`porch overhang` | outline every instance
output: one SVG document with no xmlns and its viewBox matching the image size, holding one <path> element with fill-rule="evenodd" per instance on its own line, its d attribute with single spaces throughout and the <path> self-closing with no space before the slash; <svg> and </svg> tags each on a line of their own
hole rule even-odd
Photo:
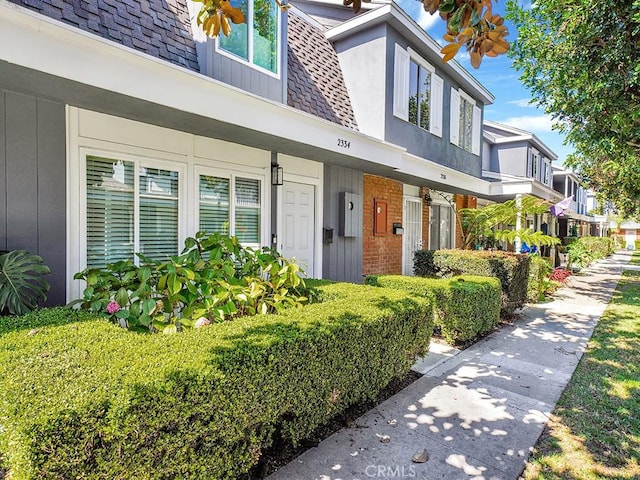
<svg viewBox="0 0 640 480">
<path fill-rule="evenodd" d="M 73 106 L 207 137 L 214 138 L 288 155 L 347 167 L 417 185 L 426 186 L 451 192 L 485 196 L 490 193 L 490 182 L 407 153 L 405 148 L 391 144 L 276 102 L 268 100 L 200 74 L 104 39 L 3 0 L 0 0 L 0 87 L 19 93 L 34 95 Z"/>
</svg>

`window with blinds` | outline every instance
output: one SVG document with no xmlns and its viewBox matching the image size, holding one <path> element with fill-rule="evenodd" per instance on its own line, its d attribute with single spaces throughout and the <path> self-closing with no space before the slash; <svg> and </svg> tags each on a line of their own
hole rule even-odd
<svg viewBox="0 0 640 480">
<path fill-rule="evenodd" d="M 217 232 L 221 234 L 236 236 L 243 244 L 257 247 L 261 242 L 261 180 L 245 178 L 232 175 L 227 178 L 205 175 L 199 175 L 199 229 L 211 233 Z"/>
<path fill-rule="evenodd" d="M 235 182 L 235 234 L 242 243 L 258 245 L 260 242 L 260 211 L 261 207 L 260 180 L 236 177 Z"/>
<path fill-rule="evenodd" d="M 87 267 L 96 268 L 121 260 L 134 259 L 134 252 L 140 252 L 153 258 L 162 259 L 178 253 L 178 219 L 179 215 L 178 192 L 179 176 L 177 172 L 138 165 L 138 174 L 136 179 L 136 162 L 109 159 L 89 156 L 86 159 L 86 255 Z"/>
<path fill-rule="evenodd" d="M 163 260 L 178 253 L 178 172 L 140 166 L 139 171 L 139 208 L 140 212 L 139 233 L 139 251 L 145 255 L 155 259 Z"/>
<path fill-rule="evenodd" d="M 229 200 L 230 194 L 230 180 L 227 178 L 222 178 L 205 175 L 200 175 L 199 182 L 199 196 L 200 200 L 199 211 L 199 230 L 211 233 L 218 233 L 224 235 L 229 235 L 230 231 L 230 204 Z"/>
</svg>

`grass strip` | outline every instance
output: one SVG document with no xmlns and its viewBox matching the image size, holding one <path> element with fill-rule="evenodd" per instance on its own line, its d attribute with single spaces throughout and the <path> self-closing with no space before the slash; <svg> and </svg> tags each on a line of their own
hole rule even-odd
<svg viewBox="0 0 640 480">
<path fill-rule="evenodd" d="M 595 330 L 587 350 L 581 360 L 567 388 L 561 397 L 549 423 L 538 443 L 523 476 L 525 480 L 540 479 L 548 480 L 557 479 L 585 480 L 598 479 L 640 479 L 640 271 L 625 271 L 610 303 Z M 633 255 L 634 264 L 640 264 L 640 252 Z"/>
</svg>

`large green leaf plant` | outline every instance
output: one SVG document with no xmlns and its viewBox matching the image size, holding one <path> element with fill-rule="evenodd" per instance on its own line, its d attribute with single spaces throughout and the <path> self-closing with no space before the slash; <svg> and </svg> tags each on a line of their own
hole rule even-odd
<svg viewBox="0 0 640 480">
<path fill-rule="evenodd" d="M 8 313 L 14 315 L 22 315 L 34 309 L 46 299 L 46 294 L 50 287 L 48 283 L 43 276 L 50 273 L 49 267 L 45 265 L 41 257 L 25 250 L 15 250 L 0 254 L 0 313 Z"/>
</svg>

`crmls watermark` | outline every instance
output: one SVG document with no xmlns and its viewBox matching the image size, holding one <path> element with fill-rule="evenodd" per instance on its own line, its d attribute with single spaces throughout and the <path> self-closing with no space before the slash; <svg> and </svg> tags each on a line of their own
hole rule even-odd
<svg viewBox="0 0 640 480">
<path fill-rule="evenodd" d="M 365 470 L 365 475 L 370 478 L 415 478 L 417 474 L 414 466 L 386 465 L 368 465 Z"/>
</svg>

